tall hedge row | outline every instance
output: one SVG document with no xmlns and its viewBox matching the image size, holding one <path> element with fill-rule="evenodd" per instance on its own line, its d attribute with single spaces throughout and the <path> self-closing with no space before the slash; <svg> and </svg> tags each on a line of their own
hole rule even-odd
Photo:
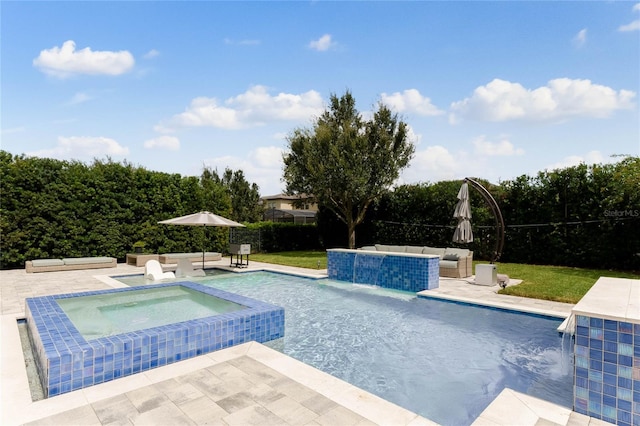
<svg viewBox="0 0 640 426">
<path fill-rule="evenodd" d="M 506 224 L 504 249 L 500 261 L 520 263 L 591 267 L 640 271 L 640 157 L 628 157 L 617 163 L 587 166 L 583 164 L 558 170 L 541 172 L 534 176 L 523 176 L 495 185 L 480 179 L 498 203 Z M 379 243 L 439 246 L 457 246 L 451 242 L 456 222 L 453 215 L 459 189 L 462 182 L 458 180 L 400 186 L 387 194 L 369 212 L 366 222 L 356 229 L 357 246 Z M 477 191 L 470 186 L 474 240 L 471 244 L 458 246 L 473 249 L 475 259 L 489 259 L 495 244 L 495 221 L 490 209 Z M 318 223 L 322 239 L 330 246 L 345 247 L 344 226 L 330 215 L 320 213 Z"/>
<path fill-rule="evenodd" d="M 155 172 L 131 165 L 108 161 L 95 161 L 89 165 L 80 162 L 16 156 L 0 150 L 0 230 L 2 238 L 0 248 L 0 264 L 2 268 L 23 267 L 25 261 L 38 258 L 55 258 L 81 256 L 111 256 L 123 260 L 136 241 L 145 241 L 147 251 L 156 252 L 199 251 L 203 249 L 220 251 L 226 247 L 228 230 L 220 229 L 195 229 L 191 227 L 159 225 L 158 221 L 206 209 L 224 215 L 230 212 L 230 201 L 223 191 L 203 188 L 198 178 Z"/>
<path fill-rule="evenodd" d="M 234 218 L 230 190 L 215 179 L 189 177 L 151 171 L 129 164 L 95 160 L 93 164 L 17 156 L 0 150 L 0 268 L 23 267 L 26 259 L 83 256 L 112 256 L 122 260 L 137 240 L 145 241 L 147 251 L 155 253 L 209 250 L 224 252 L 229 241 L 229 230 L 160 225 L 157 221 L 203 210 Z M 640 271 L 640 157 L 628 157 L 616 163 L 590 166 L 582 165 L 518 178 L 495 185 L 480 180 L 497 201 L 506 224 L 506 239 L 501 261 L 522 263 L 613 268 Z M 403 185 L 388 193 L 370 209 L 365 222 L 356 229 L 357 246 L 379 243 L 450 246 L 456 220 L 452 217 L 461 181 L 446 181 L 431 184 Z M 329 211 L 320 208 L 316 226 L 266 223 L 249 224 L 243 234 L 235 234 L 239 242 L 251 242 L 254 250 L 276 251 L 342 247 L 347 246 L 345 225 Z M 476 190 L 470 188 L 474 243 L 462 246 L 472 248 L 477 259 L 487 259 L 495 242 L 494 219 L 489 208 Z"/>
</svg>

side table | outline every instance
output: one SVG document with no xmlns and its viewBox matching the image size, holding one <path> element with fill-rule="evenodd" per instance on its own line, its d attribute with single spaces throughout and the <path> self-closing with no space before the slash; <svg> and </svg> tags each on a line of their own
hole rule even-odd
<svg viewBox="0 0 640 426">
<path fill-rule="evenodd" d="M 153 254 L 131 253 L 126 255 L 126 263 L 130 265 L 134 265 L 139 267 L 145 265 L 148 260 L 155 260 L 159 261 L 159 254 Z"/>
</svg>

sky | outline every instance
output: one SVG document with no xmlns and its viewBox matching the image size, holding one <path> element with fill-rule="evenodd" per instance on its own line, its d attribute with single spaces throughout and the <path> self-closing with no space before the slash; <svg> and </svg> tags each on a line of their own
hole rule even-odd
<svg viewBox="0 0 640 426">
<path fill-rule="evenodd" d="M 296 128 L 310 128 L 326 108 L 330 97 L 350 91 L 365 119 L 383 102 L 408 124 L 416 155 L 397 181 L 398 185 L 477 177 L 494 183 L 571 165 L 618 162 L 622 155 L 640 156 L 640 3 L 625 1 L 311 1 L 220 2 L 216 1 L 45 1 L 0 1 L 0 148 L 13 154 L 92 162 L 96 158 L 128 163 L 151 170 L 198 177 L 204 168 L 242 170 L 249 182 L 258 184 L 262 196 L 284 192 L 282 156 L 287 150 L 287 138 Z"/>
</svg>

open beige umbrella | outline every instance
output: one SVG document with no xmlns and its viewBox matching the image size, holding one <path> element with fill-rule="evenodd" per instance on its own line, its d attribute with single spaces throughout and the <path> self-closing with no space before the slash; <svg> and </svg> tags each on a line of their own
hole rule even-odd
<svg viewBox="0 0 640 426">
<path fill-rule="evenodd" d="M 465 181 L 461 187 L 457 196 L 458 202 L 454 211 L 453 217 L 458 219 L 458 224 L 454 232 L 453 241 L 459 243 L 469 243 L 473 241 L 473 238 L 470 220 L 471 218 L 471 211 L 469 197 L 468 185 Z"/>
<path fill-rule="evenodd" d="M 201 226 L 205 227 L 209 226 L 216 227 L 245 227 L 242 224 L 212 213 L 205 211 L 192 214 L 165 220 L 157 222 L 161 224 L 191 226 Z M 205 250 L 203 245 L 203 267 L 204 269 L 205 257 Z"/>
</svg>

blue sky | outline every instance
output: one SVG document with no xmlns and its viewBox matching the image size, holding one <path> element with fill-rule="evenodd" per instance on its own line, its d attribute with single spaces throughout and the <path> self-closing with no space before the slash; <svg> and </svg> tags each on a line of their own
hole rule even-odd
<svg viewBox="0 0 640 426">
<path fill-rule="evenodd" d="M 286 136 L 298 127 L 309 127 L 326 106 L 329 96 L 350 90 L 365 117 L 380 101 L 393 108 L 410 127 L 417 154 L 401 176 L 400 183 L 432 182 L 474 176 L 497 183 L 520 175 L 582 163 L 616 162 L 615 154 L 640 155 L 640 2 L 479 1 L 475 2 L 214 2 L 194 1 L 172 2 L 59 2 L 1 1 L 1 149 L 17 154 L 86 161 L 107 156 L 152 170 L 198 176 L 204 167 L 242 169 L 249 181 L 259 184 L 262 196 L 282 192 L 282 152 L 287 148 Z"/>
</svg>

